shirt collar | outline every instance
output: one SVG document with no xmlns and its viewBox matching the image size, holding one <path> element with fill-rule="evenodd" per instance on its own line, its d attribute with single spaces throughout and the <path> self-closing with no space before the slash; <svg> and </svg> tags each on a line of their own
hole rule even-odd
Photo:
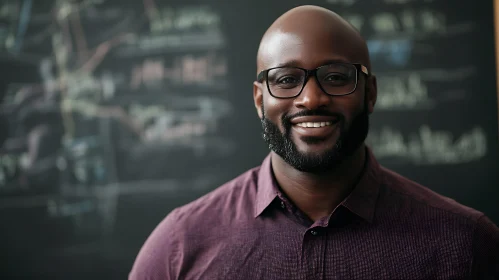
<svg viewBox="0 0 499 280">
<path fill-rule="evenodd" d="M 340 204 L 355 214 L 368 221 L 372 222 L 374 215 L 381 180 L 380 173 L 380 165 L 376 160 L 370 148 L 366 146 L 366 166 L 356 186 L 348 196 Z M 263 161 L 258 174 L 258 182 L 255 207 L 255 217 L 257 217 L 268 207 L 279 194 L 279 190 L 273 174 L 270 153 Z"/>
<path fill-rule="evenodd" d="M 269 154 L 263 161 L 258 174 L 257 190 L 255 208 L 255 217 L 257 217 L 268 207 L 278 194 L 277 182 L 275 180 L 272 169 L 271 164 L 271 155 Z"/>
<path fill-rule="evenodd" d="M 371 223 L 372 223 L 375 211 L 381 180 L 380 166 L 373 154 L 370 148 L 366 146 L 366 166 L 361 177 L 353 190 L 344 200 L 341 204 L 352 212 Z"/>
</svg>

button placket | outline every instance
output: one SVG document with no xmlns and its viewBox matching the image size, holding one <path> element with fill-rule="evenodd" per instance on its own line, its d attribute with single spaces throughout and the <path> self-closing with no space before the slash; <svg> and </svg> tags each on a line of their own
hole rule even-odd
<svg viewBox="0 0 499 280">
<path fill-rule="evenodd" d="M 325 277 L 323 276 L 324 262 L 326 257 L 325 253 L 327 232 L 323 227 L 315 225 L 307 229 L 304 233 L 303 237 L 302 252 L 302 257 L 303 267 L 306 272 L 307 270 L 307 275 L 315 275 L 312 277 L 308 277 L 315 279 L 322 279 Z"/>
</svg>

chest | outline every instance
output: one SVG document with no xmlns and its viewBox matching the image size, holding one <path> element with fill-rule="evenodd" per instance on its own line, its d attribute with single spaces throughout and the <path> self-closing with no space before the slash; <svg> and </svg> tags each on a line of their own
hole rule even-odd
<svg viewBox="0 0 499 280">
<path fill-rule="evenodd" d="M 386 233 L 382 235 L 367 231 L 320 229 L 310 229 L 301 231 L 295 230 L 280 231 L 276 230 L 268 230 L 257 233 L 241 230 L 226 236 L 212 246 L 191 250 L 192 254 L 190 260 L 184 263 L 181 272 L 180 279 L 351 279 L 422 279 L 439 278 L 444 279 L 465 278 L 470 261 L 462 253 L 446 246 L 442 240 L 420 236 L 402 235 L 398 233 Z"/>
</svg>

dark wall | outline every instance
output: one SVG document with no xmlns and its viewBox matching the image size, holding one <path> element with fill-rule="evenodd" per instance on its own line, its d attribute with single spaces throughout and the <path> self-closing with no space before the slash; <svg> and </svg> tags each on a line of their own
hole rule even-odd
<svg viewBox="0 0 499 280">
<path fill-rule="evenodd" d="M 260 38 L 275 18 L 292 7 L 304 4 L 317 4 L 334 10 L 356 25 L 369 44 L 374 73 L 378 78 L 379 95 L 367 141 L 382 164 L 438 192 L 485 213 L 499 224 L 498 126 L 492 2 L 387 0 L 367 1 L 344 0 L 302 1 L 117 1 L 67 1 L 64 7 L 54 1 L 11 0 L 0 3 L 1 116 L 0 181 L 0 220 L 7 230 L 2 230 L 0 248 L 4 254 L 0 275 L 33 279 L 125 279 L 138 250 L 155 226 L 173 209 L 197 198 L 248 169 L 259 165 L 268 151 L 260 137 L 260 124 L 252 100 L 252 83 L 256 75 L 255 58 Z"/>
</svg>

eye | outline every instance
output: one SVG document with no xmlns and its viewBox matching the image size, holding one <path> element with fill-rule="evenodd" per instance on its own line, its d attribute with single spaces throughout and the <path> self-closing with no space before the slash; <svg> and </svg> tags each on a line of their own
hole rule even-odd
<svg viewBox="0 0 499 280">
<path fill-rule="evenodd" d="M 325 76 L 323 80 L 328 83 L 330 84 L 337 85 L 342 85 L 348 82 L 349 81 L 349 77 L 343 74 L 337 73 L 331 73 L 326 76 Z"/>
<path fill-rule="evenodd" d="M 277 81 L 278 84 L 294 84 L 299 83 L 299 79 L 295 78 L 297 77 L 289 76 L 286 76 L 279 78 Z"/>
</svg>

